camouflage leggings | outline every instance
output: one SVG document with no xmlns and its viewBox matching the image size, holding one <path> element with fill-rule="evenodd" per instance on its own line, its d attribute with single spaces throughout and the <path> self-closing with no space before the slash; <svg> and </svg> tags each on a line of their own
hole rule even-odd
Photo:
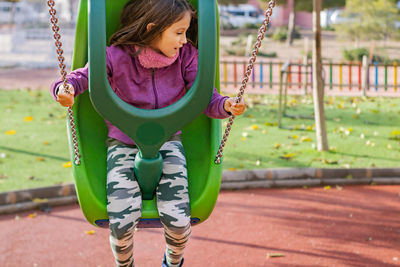
<svg viewBox="0 0 400 267">
<path fill-rule="evenodd" d="M 139 221 L 141 214 L 142 199 L 140 189 L 133 171 L 135 156 L 139 150 L 128 146 L 118 145 L 108 147 L 107 162 L 107 209 L 110 222 L 110 241 L 117 265 L 127 267 L 134 266 L 133 251 L 133 236 L 135 227 Z M 163 173 L 159 184 L 156 190 L 157 207 L 161 221 L 164 226 L 164 231 L 167 247 L 166 252 L 167 260 L 173 264 L 177 264 L 182 260 L 183 252 L 191 231 L 190 224 L 190 209 L 188 191 L 186 160 L 181 142 L 177 141 L 168 141 L 161 147 L 160 152 L 163 158 Z"/>
</svg>

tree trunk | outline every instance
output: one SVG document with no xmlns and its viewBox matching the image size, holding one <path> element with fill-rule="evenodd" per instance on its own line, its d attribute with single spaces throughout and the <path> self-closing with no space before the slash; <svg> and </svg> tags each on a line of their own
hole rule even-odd
<svg viewBox="0 0 400 267">
<path fill-rule="evenodd" d="M 75 22 L 74 21 L 74 0 L 69 0 L 70 17 L 70 22 L 68 23 L 72 26 L 73 26 Z"/>
<path fill-rule="evenodd" d="M 324 151 L 328 150 L 328 142 L 327 138 L 325 121 L 324 102 L 324 92 L 322 76 L 321 44 L 321 36 L 320 15 L 322 0 L 313 0 L 313 53 L 312 57 L 313 79 L 313 94 L 314 108 L 316 129 L 316 133 L 317 147 L 318 151 Z"/>
<path fill-rule="evenodd" d="M 291 10 L 290 12 L 288 24 L 288 29 L 286 43 L 287 46 L 291 46 L 293 43 L 295 27 L 295 15 L 294 4 L 294 0 L 289 0 L 288 2 L 288 6 L 289 6 Z"/>
</svg>

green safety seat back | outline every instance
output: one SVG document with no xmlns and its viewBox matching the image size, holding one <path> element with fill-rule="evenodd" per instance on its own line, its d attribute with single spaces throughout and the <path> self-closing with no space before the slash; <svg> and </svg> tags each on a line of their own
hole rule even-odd
<svg viewBox="0 0 400 267">
<path fill-rule="evenodd" d="M 81 157 L 81 165 L 73 165 L 76 188 L 79 202 L 85 216 L 89 222 L 95 225 L 104 227 L 108 225 L 108 218 L 106 208 L 106 149 L 107 130 L 103 117 L 109 120 L 136 141 L 140 148 L 144 147 L 151 154 L 177 130 L 168 126 L 172 123 L 174 127 L 183 128 L 182 138 L 187 160 L 189 183 L 189 193 L 191 205 L 192 225 L 206 220 L 213 210 L 219 191 L 222 172 L 221 165 L 214 164 L 214 159 L 220 139 L 220 121 L 206 117 L 202 112 L 207 104 L 197 105 L 193 103 L 204 102 L 205 97 L 209 99 L 212 95 L 213 85 L 219 89 L 218 54 L 218 11 L 215 0 L 189 1 L 198 11 L 199 67 L 195 83 L 183 98 L 169 107 L 157 110 L 141 110 L 128 105 L 122 101 L 112 92 L 106 76 L 105 55 L 105 47 L 110 37 L 118 28 L 121 11 L 127 0 L 80 0 L 78 15 L 72 69 L 83 67 L 89 59 L 89 90 L 77 97 L 73 109 L 75 116 L 77 135 Z M 157 212 L 155 199 L 143 200 L 142 209 L 142 217 L 138 227 L 162 227 Z M 139 132 L 144 129 L 153 132 L 164 132 L 162 140 L 152 144 L 147 139 L 141 140 L 141 136 L 147 135 Z M 133 128 L 124 128 L 127 120 L 135 122 Z M 122 111 L 124 120 L 114 121 L 120 117 Z M 163 121 L 170 121 L 164 125 Z"/>
</svg>

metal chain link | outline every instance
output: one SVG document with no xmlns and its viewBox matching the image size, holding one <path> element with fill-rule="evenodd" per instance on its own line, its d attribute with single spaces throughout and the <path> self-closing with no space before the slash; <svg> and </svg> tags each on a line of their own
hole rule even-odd
<svg viewBox="0 0 400 267">
<path fill-rule="evenodd" d="M 252 52 L 252 56 L 249 61 L 249 65 L 247 67 L 246 72 L 244 77 L 236 99 L 236 103 L 239 103 L 242 99 L 248 81 L 258 54 L 258 51 L 264 38 L 267 27 L 269 25 L 272 14 L 272 11 L 276 4 L 276 0 L 270 0 L 268 6 L 267 10 L 265 12 L 265 18 L 259 30 L 256 43 L 255 42 L 254 48 Z M 235 117 L 233 114 L 229 119 L 229 121 L 226 127 L 225 132 L 220 144 L 219 149 L 214 161 L 217 165 L 221 163 L 221 158 L 223 154 L 223 150 L 232 127 Z"/>
<path fill-rule="evenodd" d="M 60 73 L 62 77 L 63 85 L 66 94 L 70 93 L 68 84 L 67 83 L 68 81 L 66 77 L 67 74 L 65 70 L 66 67 L 64 63 L 65 57 L 64 59 L 62 47 L 61 36 L 59 33 L 60 28 L 57 24 L 58 20 L 56 16 L 55 4 L 54 0 L 47 0 L 47 4 L 49 8 L 49 13 L 51 16 L 50 21 L 52 25 L 52 29 L 54 33 L 55 45 L 57 49 L 58 59 L 59 63 Z M 68 110 L 70 127 L 72 138 L 73 145 L 74 159 L 75 165 L 80 165 L 80 156 L 77 138 L 76 133 L 76 129 L 73 112 L 72 107 L 69 107 Z"/>
</svg>

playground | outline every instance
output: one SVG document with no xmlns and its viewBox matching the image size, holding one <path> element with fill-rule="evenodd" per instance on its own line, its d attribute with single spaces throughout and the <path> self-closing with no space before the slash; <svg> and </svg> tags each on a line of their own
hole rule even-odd
<svg viewBox="0 0 400 267">
<path fill-rule="evenodd" d="M 43 48 L 49 39 L 44 29 L 26 30 L 14 36 L 12 29 L 0 29 L 0 77 L 0 112 L 6 115 L 0 118 L 0 237 L 5 241 L 0 247 L 0 266 L 10 267 L 41 266 L 90 266 L 102 267 L 115 266 L 114 253 L 123 254 L 131 241 L 125 238 L 127 232 L 134 231 L 134 257 L 136 266 L 161 266 L 166 244 L 177 250 L 182 228 L 173 225 L 185 216 L 193 227 L 184 255 L 184 266 L 395 266 L 400 266 L 399 242 L 400 226 L 400 169 L 397 164 L 400 153 L 400 104 L 398 80 L 398 42 L 384 40 L 384 48 L 391 56 L 377 56 L 374 42 L 361 44 L 370 48 L 350 60 L 330 56 L 339 52 L 337 35 L 329 30 L 322 33 L 324 54 L 311 58 L 313 32 L 309 29 L 301 32 L 303 39 L 286 48 L 264 32 L 268 28 L 261 26 L 258 38 L 248 34 L 247 45 L 237 36 L 218 36 L 215 1 L 190 1 L 198 11 L 198 70 L 190 91 L 166 106 L 158 106 L 157 90 L 158 69 L 153 66 L 149 76 L 154 90 L 154 108 L 139 109 L 133 104 L 140 91 L 129 101 L 115 91 L 115 84 L 106 78 L 109 70 L 104 56 L 106 41 L 118 27 L 118 18 L 124 2 L 88 0 L 82 2 L 76 20 L 77 31 L 66 24 L 64 50 L 59 42 L 57 20 L 51 20 L 56 46 L 47 51 Z M 89 90 L 81 92 L 68 110 L 52 99 L 48 92 L 51 83 L 67 72 L 84 66 L 88 62 L 87 77 Z M 217 120 L 202 114 L 209 106 L 214 85 L 231 100 L 245 85 L 246 93 L 239 92 L 237 103 L 243 97 L 248 108 L 244 114 Z M 126 153 L 127 158 L 134 156 L 134 166 L 122 164 L 125 153 L 108 154 L 105 143 L 118 141 L 114 149 L 131 147 L 117 138 L 109 141 L 104 118 L 135 142 L 138 151 Z M 140 197 L 140 219 L 129 231 L 121 227 L 135 211 L 136 203 L 124 204 Z M 160 148 L 173 142 L 180 143 L 179 152 L 185 147 L 184 164 L 177 164 L 178 153 Z M 123 229 L 125 235 L 111 239 L 125 242 L 110 248 L 110 228 L 116 236 Z M 119 183 L 108 182 L 108 172 L 115 167 Z M 239 54 L 234 48 L 250 50 L 252 41 L 258 53 Z M 107 205 L 112 202 L 119 208 L 127 204 L 127 209 L 111 211 Z M 261 34 L 270 44 L 258 49 Z M 183 128 L 181 141 L 169 137 Z M 136 181 L 137 187 L 128 189 L 125 183 L 129 180 Z M 183 194 L 190 196 L 190 213 L 184 201 Z M 18 47 L 12 46 L 22 35 L 25 41 Z M 266 14 L 268 22 L 273 7 L 272 0 Z M 235 114 L 223 104 L 223 114 Z M 83 87 L 70 77 L 75 89 Z M 160 212 L 166 203 L 175 206 Z M 55 86 L 50 92 L 59 95 Z M 163 184 L 170 188 L 162 193 Z"/>
<path fill-rule="evenodd" d="M 384 266 L 389 267 L 400 266 L 399 237 L 400 186 L 367 186 L 339 186 L 330 188 L 288 189 L 260 189 L 233 191 L 222 191 L 213 213 L 207 221 L 193 228 L 191 239 L 185 252 L 185 262 L 187 266 L 199 267 L 205 264 L 212 267 L 229 266 L 282 266 L 295 267 L 318 266 Z M 112 254 L 108 246 L 108 229 L 96 228 L 87 223 L 78 205 L 69 205 L 48 210 L 27 212 L 0 216 L 0 238 L 7 241 L 0 248 L 0 265 L 6 267 L 24 266 L 97 267 L 113 266 Z M 160 265 L 164 247 L 161 229 L 137 229 L 135 243 L 135 257 L 138 266 L 149 267 Z"/>
</svg>

